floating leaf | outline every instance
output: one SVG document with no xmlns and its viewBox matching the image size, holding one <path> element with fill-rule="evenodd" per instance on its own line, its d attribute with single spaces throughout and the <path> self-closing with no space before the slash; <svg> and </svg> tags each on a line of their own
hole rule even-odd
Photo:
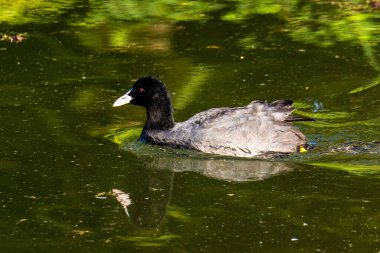
<svg viewBox="0 0 380 253">
<path fill-rule="evenodd" d="M 18 222 L 14 223 L 17 225 L 28 220 L 29 219 L 24 218 L 22 220 L 21 218 Z"/>
</svg>

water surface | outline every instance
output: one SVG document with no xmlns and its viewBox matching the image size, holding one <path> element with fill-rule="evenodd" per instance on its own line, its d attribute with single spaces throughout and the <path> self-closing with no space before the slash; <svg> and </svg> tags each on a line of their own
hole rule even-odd
<svg viewBox="0 0 380 253">
<path fill-rule="evenodd" d="M 5 4 L 0 12 L 0 137 L 1 141 L 0 158 L 0 215 L 0 251 L 7 252 L 248 252 L 379 252 L 380 218 L 379 93 L 380 73 L 379 60 L 380 26 L 378 5 L 359 2 L 296 1 L 280 4 L 275 1 L 262 1 L 252 4 L 241 1 L 228 2 L 124 1 L 52 1 L 48 6 L 39 1 L 23 1 Z M 157 75 L 166 83 L 171 92 L 175 108 L 175 118 L 180 122 L 200 111 L 214 107 L 246 105 L 253 100 L 293 99 L 300 114 L 316 118 L 316 123 L 300 123 L 296 125 L 317 145 L 311 152 L 268 161 L 227 158 L 140 144 L 136 140 L 145 120 L 145 111 L 135 106 L 112 108 L 113 101 L 128 89 L 138 77 L 147 74 Z M 128 214 L 110 193 L 111 189 L 119 189 L 129 194 L 132 203 L 128 208 Z"/>
</svg>

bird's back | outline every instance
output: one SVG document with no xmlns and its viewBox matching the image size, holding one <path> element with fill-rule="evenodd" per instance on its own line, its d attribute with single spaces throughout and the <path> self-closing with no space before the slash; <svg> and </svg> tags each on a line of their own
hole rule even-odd
<svg viewBox="0 0 380 253">
<path fill-rule="evenodd" d="M 248 105 L 243 107 L 229 108 L 217 108 L 198 113 L 186 121 L 177 124 L 171 129 L 163 131 L 151 130 L 145 133 L 152 142 L 160 144 L 167 144 L 214 154 L 229 155 L 245 157 L 251 157 L 274 153 L 287 153 L 296 152 L 298 148 L 306 143 L 306 137 L 295 127 L 288 120 L 293 109 L 289 100 L 280 100 L 272 103 L 268 103 L 259 101 L 254 101 Z"/>
</svg>

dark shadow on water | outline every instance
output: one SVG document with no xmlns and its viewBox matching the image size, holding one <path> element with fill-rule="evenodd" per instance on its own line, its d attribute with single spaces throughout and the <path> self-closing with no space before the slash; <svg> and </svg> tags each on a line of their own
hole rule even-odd
<svg viewBox="0 0 380 253">
<path fill-rule="evenodd" d="M 138 227 L 149 229 L 158 227 L 166 215 L 168 206 L 172 193 L 174 172 L 170 171 L 162 171 L 159 173 L 149 170 L 144 170 L 138 180 L 129 181 L 130 185 L 126 185 L 125 189 L 131 193 L 131 199 L 132 203 L 128 210 L 131 221 Z"/>
</svg>

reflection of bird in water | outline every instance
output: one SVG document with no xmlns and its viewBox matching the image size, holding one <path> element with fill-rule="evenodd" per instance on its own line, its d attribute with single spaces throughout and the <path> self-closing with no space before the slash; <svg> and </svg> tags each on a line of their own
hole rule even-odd
<svg viewBox="0 0 380 253">
<path fill-rule="evenodd" d="M 214 179 L 232 182 L 256 181 L 265 179 L 288 172 L 293 170 L 290 164 L 286 163 L 280 159 L 273 161 L 269 160 L 247 159 L 219 156 L 200 153 L 187 150 L 147 145 L 136 141 L 129 141 L 120 146 L 122 149 L 131 153 L 144 163 L 145 167 L 149 168 L 154 171 L 165 170 L 175 172 L 193 172 L 201 174 Z"/>
<path fill-rule="evenodd" d="M 155 228 L 159 226 L 164 219 L 166 215 L 172 192 L 173 184 L 173 179 L 176 173 L 187 172 L 193 172 L 198 173 L 210 178 L 220 180 L 232 182 L 242 182 L 258 180 L 263 180 L 292 170 L 292 168 L 281 162 L 240 159 L 231 159 L 220 157 L 213 157 L 206 155 L 194 156 L 194 152 L 167 148 L 160 148 L 156 146 L 151 146 L 131 141 L 130 145 L 124 145 L 123 148 L 137 156 L 142 163 L 137 176 L 129 179 L 122 188 L 128 195 L 132 204 L 128 206 L 129 219 L 137 226 L 145 228 Z"/>
<path fill-rule="evenodd" d="M 248 160 L 238 159 L 238 160 L 218 158 L 210 159 L 200 159 L 188 158 L 188 159 L 181 157 L 180 159 L 172 157 L 153 157 L 149 165 L 154 168 L 167 169 L 177 172 L 182 172 L 189 171 L 198 173 L 214 179 L 232 182 L 240 182 L 262 180 L 293 170 L 285 164 L 286 163 L 258 160 Z"/>
<path fill-rule="evenodd" d="M 113 190 L 115 198 L 116 198 L 126 212 L 129 218 L 136 226 L 149 229 L 158 227 L 165 217 L 166 215 L 172 192 L 173 180 L 173 171 L 157 171 L 141 168 L 140 172 L 136 175 L 132 177 L 129 177 L 122 187 L 122 190 L 117 191 Z"/>
</svg>

